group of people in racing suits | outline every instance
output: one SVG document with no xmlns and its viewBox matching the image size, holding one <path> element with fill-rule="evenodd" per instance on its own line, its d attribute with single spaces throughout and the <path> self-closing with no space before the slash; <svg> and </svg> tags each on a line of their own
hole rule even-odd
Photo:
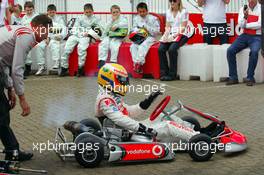
<svg viewBox="0 0 264 175">
<path fill-rule="evenodd" d="M 110 50 L 110 62 L 115 63 L 119 62 L 117 59 L 120 46 L 129 33 L 128 28 L 129 28 L 128 19 L 120 14 L 122 9 L 117 5 L 113 5 L 110 10 L 111 14 L 111 18 L 105 26 L 102 21 L 93 14 L 94 12 L 92 4 L 89 3 L 84 5 L 84 13 L 73 20 L 72 26 L 67 26 L 62 16 L 56 14 L 57 10 L 55 5 L 53 4 L 48 5 L 47 10 L 47 15 L 53 20 L 53 26 L 50 30 L 49 38 L 36 45 L 33 49 L 35 53 L 34 57 L 31 51 L 27 56 L 25 64 L 25 76 L 27 76 L 31 73 L 32 63 L 32 59 L 35 58 L 38 66 L 38 70 L 35 75 L 41 75 L 45 73 L 47 69 L 46 60 L 45 58 L 46 54 L 45 50 L 49 47 L 49 49 L 53 63 L 52 69 L 57 70 L 60 68 L 59 72 L 61 76 L 67 76 L 69 57 L 76 45 L 78 49 L 78 67 L 79 67 L 77 75 L 84 75 L 84 65 L 87 57 L 89 59 L 89 55 L 87 56 L 87 49 L 90 43 L 95 40 L 99 40 L 101 41 L 98 47 L 98 68 L 102 67 L 106 62 Z M 133 19 L 133 26 L 130 32 L 136 32 L 140 33 L 143 29 L 144 40 L 140 43 L 136 42 L 132 43 L 130 50 L 134 64 L 134 70 L 138 73 L 143 73 L 142 67 L 145 62 L 145 58 L 151 46 L 157 41 L 156 38 L 160 31 L 159 20 L 148 12 L 148 8 L 146 3 L 139 3 L 137 7 L 138 14 Z M 24 5 L 25 15 L 20 19 L 14 16 L 13 17 L 17 22 L 13 23 L 18 25 L 29 26 L 32 19 L 39 14 L 35 12 L 34 4 L 28 0 Z M 99 38 L 95 38 L 90 32 L 91 29 L 95 30 L 96 27 L 99 31 Z M 61 48 L 65 42 L 65 46 L 62 50 Z"/>
</svg>

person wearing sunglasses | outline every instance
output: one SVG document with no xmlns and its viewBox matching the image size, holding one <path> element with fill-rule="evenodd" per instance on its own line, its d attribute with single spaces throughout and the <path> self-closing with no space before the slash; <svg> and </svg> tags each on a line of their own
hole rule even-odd
<svg viewBox="0 0 264 175">
<path fill-rule="evenodd" d="M 199 7 L 203 7 L 203 23 L 204 21 L 203 34 L 204 42 L 208 44 L 213 44 L 213 38 L 217 37 L 218 36 L 220 40 L 220 44 L 223 44 L 228 43 L 228 29 L 226 21 L 226 7 L 230 2 L 230 0 L 198 0 L 197 2 Z"/>
<path fill-rule="evenodd" d="M 182 46 L 187 42 L 189 38 L 187 29 L 187 25 L 189 16 L 187 10 L 184 8 L 181 0 L 169 0 L 170 4 L 170 8 L 167 12 L 166 15 L 166 27 L 165 32 L 160 41 L 160 46 L 158 52 L 159 52 L 160 66 L 160 71 L 161 75 L 160 80 L 163 81 L 171 81 L 177 79 L 178 79 L 177 72 L 177 65 L 178 49 Z M 166 52 L 168 51 L 170 66 L 168 64 Z"/>
</svg>

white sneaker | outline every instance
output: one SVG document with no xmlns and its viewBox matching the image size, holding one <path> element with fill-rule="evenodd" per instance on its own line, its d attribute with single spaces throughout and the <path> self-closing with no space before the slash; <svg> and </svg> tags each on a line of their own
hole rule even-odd
<svg viewBox="0 0 264 175">
<path fill-rule="evenodd" d="M 52 68 L 53 69 L 59 69 L 59 61 L 55 61 L 55 63 Z"/>
<path fill-rule="evenodd" d="M 38 70 L 36 74 L 34 75 L 38 76 L 42 75 L 44 72 L 45 74 L 46 68 L 44 65 L 41 65 Z"/>
</svg>

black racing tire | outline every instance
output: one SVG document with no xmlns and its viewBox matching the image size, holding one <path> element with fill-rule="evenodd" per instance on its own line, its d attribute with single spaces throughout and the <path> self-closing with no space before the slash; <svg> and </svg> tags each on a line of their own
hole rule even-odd
<svg viewBox="0 0 264 175">
<path fill-rule="evenodd" d="M 75 158 L 78 163 L 82 166 L 86 168 L 94 168 L 98 166 L 104 158 L 104 146 L 100 141 L 99 139 L 87 137 L 85 138 L 80 139 L 76 145 L 77 148 L 75 152 Z"/>
<path fill-rule="evenodd" d="M 185 116 L 181 118 L 183 119 L 182 120 L 190 123 L 194 125 L 194 130 L 196 131 L 200 131 L 201 130 L 201 126 L 199 122 L 196 118 L 189 116 Z"/>
<path fill-rule="evenodd" d="M 80 123 L 86 126 L 94 129 L 94 131 L 102 130 L 101 129 L 102 127 L 100 123 L 98 122 L 100 121 L 95 118 L 87 118 L 82 120 L 81 119 Z"/>
<path fill-rule="evenodd" d="M 209 161 L 212 157 L 214 153 L 214 149 L 211 138 L 208 136 L 204 134 L 200 134 L 193 136 L 189 141 L 189 149 L 188 151 L 191 158 L 195 161 L 200 162 Z"/>
</svg>

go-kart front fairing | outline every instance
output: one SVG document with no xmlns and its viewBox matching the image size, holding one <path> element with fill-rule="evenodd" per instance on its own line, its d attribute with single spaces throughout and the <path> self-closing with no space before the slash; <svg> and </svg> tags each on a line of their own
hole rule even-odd
<svg viewBox="0 0 264 175">
<path fill-rule="evenodd" d="M 195 109 L 184 105 L 179 101 L 177 101 L 177 104 L 173 107 L 172 107 L 170 111 L 165 111 L 165 109 L 170 100 L 170 96 L 167 96 L 158 106 L 155 111 L 151 114 L 150 119 L 150 121 L 155 122 L 161 122 L 165 120 L 174 121 L 178 119 L 177 114 L 182 111 L 187 111 L 192 113 L 204 119 L 208 120 L 212 122 L 208 127 L 202 128 L 201 127 L 197 120 L 190 118 L 185 120 L 195 125 L 192 127 L 199 127 L 195 130 L 202 132 L 200 133 L 205 133 L 211 136 L 211 139 L 217 143 L 221 143 L 225 145 L 224 152 L 229 153 L 231 153 L 243 151 L 247 149 L 247 141 L 246 136 L 239 132 L 227 126 L 225 121 L 222 121 L 216 116 L 204 113 Z"/>
</svg>

